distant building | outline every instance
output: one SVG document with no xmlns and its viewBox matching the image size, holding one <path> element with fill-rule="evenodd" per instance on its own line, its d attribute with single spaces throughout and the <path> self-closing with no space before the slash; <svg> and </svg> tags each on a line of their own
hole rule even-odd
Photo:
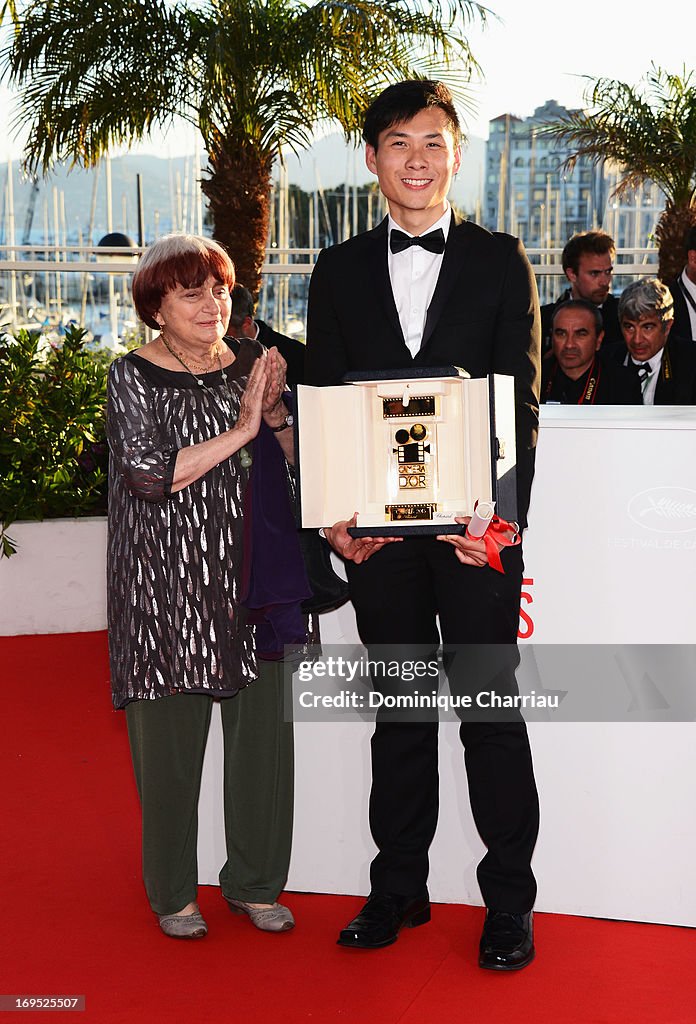
<svg viewBox="0 0 696 1024">
<path fill-rule="evenodd" d="M 620 175 L 616 166 L 601 161 L 595 165 L 586 158 L 579 158 L 571 172 L 563 166 L 571 151 L 567 145 L 541 134 L 541 127 L 571 112 L 553 100 L 549 100 L 523 120 L 507 112 L 489 121 L 489 139 L 486 146 L 482 223 L 491 230 L 507 231 L 521 238 L 527 249 L 562 249 L 568 239 L 577 232 L 598 228 L 605 230 L 614 238 L 618 250 L 632 250 L 617 256 L 617 264 L 643 261 L 643 257 L 634 250 L 653 247 L 652 234 L 665 204 L 665 197 L 657 185 L 649 181 L 617 198 L 613 194 Z M 557 296 L 565 281 L 541 274 L 539 283 L 542 301 L 549 301 Z M 634 278 L 621 276 L 618 266 L 614 278 L 614 289 L 617 293 Z M 530 255 L 534 264 L 547 263 L 547 257 Z M 561 264 L 559 254 L 551 262 Z"/>
<path fill-rule="evenodd" d="M 608 190 L 604 164 L 594 165 L 585 158 L 578 160 L 572 172 L 562 168 L 570 150 L 557 140 L 545 137 L 538 131 L 544 124 L 557 120 L 570 112 L 554 100 L 548 100 L 543 106 L 537 107 L 532 116 L 522 119 L 511 114 L 503 114 L 489 122 L 489 138 L 486 148 L 486 165 L 483 218 L 485 226 L 492 230 L 505 230 L 521 237 L 528 248 L 561 246 L 574 233 L 603 225 Z"/>
</svg>

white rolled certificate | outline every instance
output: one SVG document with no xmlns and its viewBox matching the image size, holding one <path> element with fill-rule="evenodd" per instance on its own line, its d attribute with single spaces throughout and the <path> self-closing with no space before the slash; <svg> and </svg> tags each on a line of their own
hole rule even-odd
<svg viewBox="0 0 696 1024">
<path fill-rule="evenodd" d="M 494 514 L 495 506 L 495 502 L 478 502 L 470 522 L 467 528 L 466 535 L 476 539 L 480 538 L 486 533 Z"/>
</svg>

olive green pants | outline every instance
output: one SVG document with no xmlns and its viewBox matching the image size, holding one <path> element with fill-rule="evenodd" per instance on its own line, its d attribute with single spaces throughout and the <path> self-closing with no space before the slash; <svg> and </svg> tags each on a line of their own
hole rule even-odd
<svg viewBox="0 0 696 1024">
<path fill-rule="evenodd" d="M 293 725 L 283 720 L 283 663 L 259 661 L 259 678 L 236 696 L 220 701 L 224 741 L 223 790 L 227 860 L 219 875 L 224 896 L 250 902 L 273 903 L 286 883 L 291 848 L 294 786 Z M 142 855 L 144 884 L 152 909 L 158 915 L 175 913 L 197 898 L 198 803 L 204 754 L 214 699 L 203 694 L 177 694 L 168 697 L 130 702 L 126 709 L 130 747 L 142 811 Z"/>
</svg>

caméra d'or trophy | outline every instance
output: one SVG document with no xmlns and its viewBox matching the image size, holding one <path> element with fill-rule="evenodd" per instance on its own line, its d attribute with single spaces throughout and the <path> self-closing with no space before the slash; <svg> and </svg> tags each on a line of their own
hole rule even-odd
<svg viewBox="0 0 696 1024">
<path fill-rule="evenodd" d="M 410 536 L 421 534 L 463 533 L 466 528 L 456 522 L 456 517 L 471 516 L 477 503 L 494 504 L 498 516 L 511 521 L 517 519 L 514 378 L 499 374 L 473 379 L 461 368 L 449 367 L 351 373 L 342 386 L 321 387 L 297 386 L 296 436 L 301 526 L 320 527 L 351 518 L 357 510 L 357 525 L 349 531 L 355 536 Z"/>
</svg>

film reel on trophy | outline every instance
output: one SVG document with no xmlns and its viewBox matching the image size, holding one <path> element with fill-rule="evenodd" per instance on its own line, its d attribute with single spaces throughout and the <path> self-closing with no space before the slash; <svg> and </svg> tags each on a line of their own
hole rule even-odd
<svg viewBox="0 0 696 1024">
<path fill-rule="evenodd" d="M 428 477 L 427 466 L 431 452 L 431 446 L 427 442 L 429 438 L 427 427 L 422 423 L 416 422 L 409 425 L 400 426 L 394 433 L 394 442 L 396 447 L 392 448 L 392 454 L 397 455 L 399 489 L 403 490 L 424 489 L 428 487 Z"/>
</svg>

